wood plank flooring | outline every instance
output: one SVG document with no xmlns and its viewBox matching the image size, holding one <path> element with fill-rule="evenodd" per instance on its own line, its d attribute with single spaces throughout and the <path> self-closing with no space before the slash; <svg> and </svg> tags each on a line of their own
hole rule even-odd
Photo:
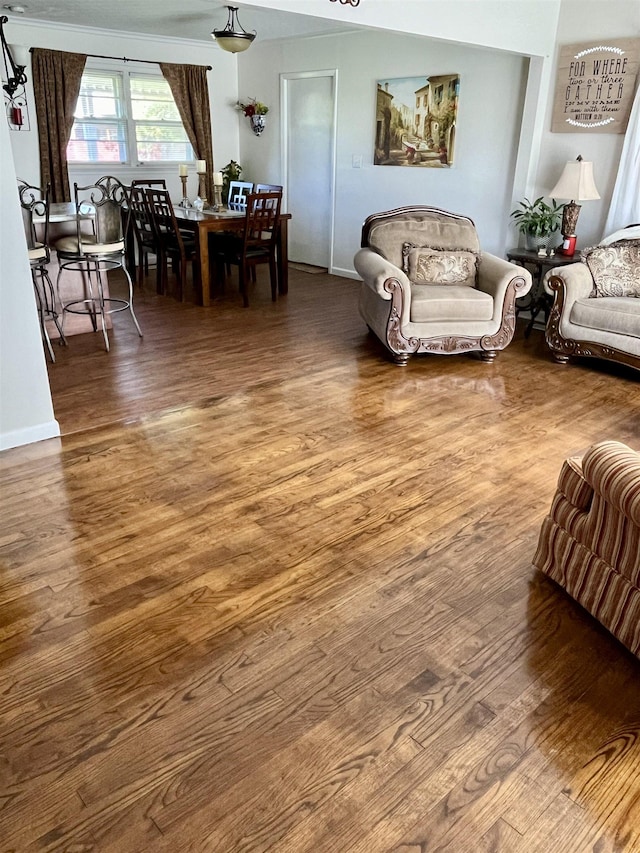
<svg viewBox="0 0 640 853">
<path fill-rule="evenodd" d="M 157 296 L 149 288 L 136 296 L 142 341 L 125 315 L 115 316 L 111 354 L 104 353 L 98 335 L 73 336 L 49 372 L 62 438 L 2 453 L 0 600 L 0 851 L 29 851 L 364 853 L 515 853 L 640 852 L 640 663 L 566 595 L 532 568 L 531 559 L 563 458 L 609 437 L 640 447 L 639 374 L 600 362 L 555 365 L 539 332 L 517 338 L 492 366 L 467 357 L 419 356 L 402 369 L 387 362 L 357 315 L 357 282 L 291 270 L 290 294 L 272 305 L 266 280 L 260 277 L 247 311 L 232 286 L 207 309 Z"/>
</svg>

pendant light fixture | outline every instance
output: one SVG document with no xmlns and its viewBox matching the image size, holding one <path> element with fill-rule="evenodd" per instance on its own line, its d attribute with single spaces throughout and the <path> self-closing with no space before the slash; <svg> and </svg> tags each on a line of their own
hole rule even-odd
<svg viewBox="0 0 640 853">
<path fill-rule="evenodd" d="M 245 51 L 251 44 L 256 36 L 256 32 L 250 33 L 246 32 L 239 22 L 237 16 L 238 7 L 226 6 L 229 11 L 227 25 L 221 30 L 214 30 L 211 35 L 222 49 L 228 52 L 235 53 Z"/>
</svg>

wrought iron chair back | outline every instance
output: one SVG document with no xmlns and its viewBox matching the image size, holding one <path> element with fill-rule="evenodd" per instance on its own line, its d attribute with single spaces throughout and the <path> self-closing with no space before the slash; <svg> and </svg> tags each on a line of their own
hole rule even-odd
<svg viewBox="0 0 640 853">
<path fill-rule="evenodd" d="M 23 220 L 23 224 L 29 252 L 42 248 L 45 256 L 43 263 L 48 263 L 50 259 L 48 243 L 49 228 L 50 192 L 50 184 L 43 188 L 31 185 L 18 178 L 18 190 Z M 34 217 L 38 217 L 41 223 L 41 240 L 37 237 Z"/>
<path fill-rule="evenodd" d="M 92 223 L 95 242 L 105 247 L 104 255 L 124 252 L 124 237 L 130 214 L 130 202 L 128 190 L 118 179 L 112 176 L 103 176 L 94 185 L 80 186 L 74 183 L 74 199 L 76 204 L 78 248 L 80 256 L 85 254 L 83 243 L 84 234 L 82 230 L 87 215 L 91 216 L 90 222 Z"/>
<path fill-rule="evenodd" d="M 50 261 L 50 252 L 48 244 L 50 205 L 50 184 L 43 188 L 31 185 L 19 179 L 18 190 L 36 303 L 42 338 L 51 361 L 56 362 L 47 325 L 48 320 L 53 321 L 58 332 L 60 343 L 67 345 L 59 319 L 55 294 L 47 267 Z M 39 235 L 36 230 L 35 216 L 38 218 Z"/>
</svg>

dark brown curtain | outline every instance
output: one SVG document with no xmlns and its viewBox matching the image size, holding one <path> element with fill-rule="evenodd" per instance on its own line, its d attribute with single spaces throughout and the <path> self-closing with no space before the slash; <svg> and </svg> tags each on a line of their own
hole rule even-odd
<svg viewBox="0 0 640 853">
<path fill-rule="evenodd" d="M 74 118 L 74 114 L 87 55 L 35 48 L 32 57 L 32 72 L 39 138 L 41 177 L 41 186 L 51 185 L 51 202 L 71 201 L 66 152 Z"/>
<path fill-rule="evenodd" d="M 196 159 L 205 160 L 207 165 L 207 175 L 206 182 L 208 203 L 213 202 L 213 157 L 210 106 L 206 67 L 188 65 L 160 63 L 161 70 L 170 87 L 188 137 L 195 151 Z"/>
</svg>

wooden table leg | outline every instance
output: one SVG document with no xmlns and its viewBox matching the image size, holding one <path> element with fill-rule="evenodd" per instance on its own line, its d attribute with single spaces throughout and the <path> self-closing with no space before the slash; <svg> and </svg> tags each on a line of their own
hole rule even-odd
<svg viewBox="0 0 640 853">
<path fill-rule="evenodd" d="M 278 275 L 278 288 L 280 294 L 288 294 L 288 220 L 281 218 L 279 227 L 277 261 Z"/>
<path fill-rule="evenodd" d="M 211 298 L 210 287 L 209 250 L 208 232 L 206 225 L 200 224 L 197 231 L 198 245 L 198 251 L 200 262 L 200 273 L 202 297 L 202 303 L 204 307 L 209 307 Z"/>
</svg>

